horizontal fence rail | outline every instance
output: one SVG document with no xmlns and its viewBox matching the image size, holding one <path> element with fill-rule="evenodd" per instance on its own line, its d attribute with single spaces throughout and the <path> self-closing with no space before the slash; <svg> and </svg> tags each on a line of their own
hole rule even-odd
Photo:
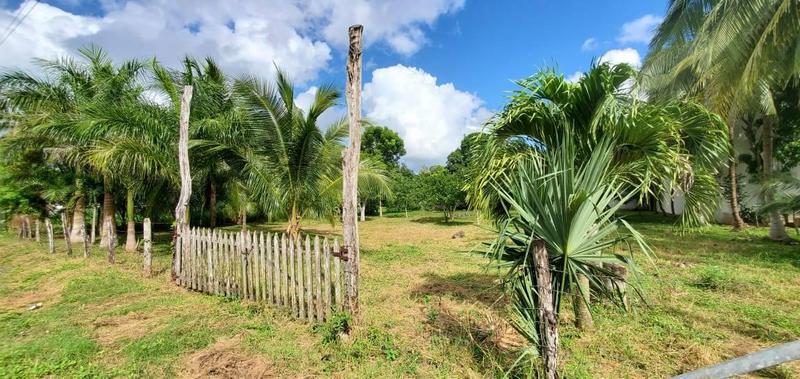
<svg viewBox="0 0 800 379">
<path fill-rule="evenodd" d="M 301 319 L 321 322 L 329 319 L 331 313 L 342 309 L 342 295 L 344 288 L 344 263 L 340 257 L 338 240 L 334 239 L 332 243 L 326 238 L 312 237 L 307 235 L 294 238 L 284 233 L 243 232 L 227 232 L 198 228 L 185 227 L 178 235 L 176 250 L 178 254 L 176 265 L 178 285 L 200 292 L 229 297 L 236 297 L 273 304 L 289 309 L 293 315 Z"/>
</svg>

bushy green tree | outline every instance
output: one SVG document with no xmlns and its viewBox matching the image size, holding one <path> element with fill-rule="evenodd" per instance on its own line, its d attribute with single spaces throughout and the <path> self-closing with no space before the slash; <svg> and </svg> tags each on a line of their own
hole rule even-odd
<svg viewBox="0 0 800 379">
<path fill-rule="evenodd" d="M 381 161 L 390 169 L 397 168 L 400 158 L 406 154 L 403 139 L 395 132 L 387 127 L 374 125 L 369 124 L 363 131 L 361 149 L 362 153 Z"/>
<path fill-rule="evenodd" d="M 419 174 L 420 188 L 422 192 L 422 203 L 429 209 L 443 212 L 444 221 L 448 222 L 452 220 L 456 210 L 465 206 L 465 197 L 462 189 L 463 185 L 462 179 L 456 174 L 449 171 L 444 167 L 440 166 L 435 166 L 423 171 Z"/>
</svg>

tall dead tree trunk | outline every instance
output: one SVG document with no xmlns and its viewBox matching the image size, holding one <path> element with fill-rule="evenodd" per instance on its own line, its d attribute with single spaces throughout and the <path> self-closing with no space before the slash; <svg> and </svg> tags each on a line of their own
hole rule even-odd
<svg viewBox="0 0 800 379">
<path fill-rule="evenodd" d="M 68 218 L 66 212 L 61 212 L 62 229 L 64 237 L 68 257 L 72 255 L 72 246 L 70 236 L 70 227 L 68 223 Z"/>
<path fill-rule="evenodd" d="M 188 141 L 189 127 L 190 109 L 193 87 L 189 86 L 184 86 L 181 100 L 178 149 L 179 169 L 181 181 L 181 188 L 177 206 L 175 212 L 176 227 L 173 237 L 173 242 L 177 241 L 178 235 L 183 230 L 187 223 L 187 215 L 189 202 L 191 195 L 192 186 L 188 150 Z M 180 268 L 177 251 L 173 251 L 171 277 L 174 282 L 177 278 L 178 272 Z"/>
<path fill-rule="evenodd" d="M 737 164 L 734 143 L 734 134 L 736 121 L 735 117 L 729 117 L 728 124 L 728 133 L 729 143 L 731 147 L 732 155 L 729 162 L 728 168 L 730 191 L 729 201 L 731 209 L 731 224 L 734 230 L 738 231 L 743 229 L 745 227 L 745 223 L 741 216 L 740 207 L 738 201 L 738 182 L 736 170 Z"/>
<path fill-rule="evenodd" d="M 149 218 L 145 218 L 143 221 L 143 273 L 145 277 L 150 277 L 152 273 L 152 235 L 151 222 Z"/>
<path fill-rule="evenodd" d="M 536 278 L 539 297 L 538 311 L 539 313 L 541 354 L 543 358 L 545 367 L 545 379 L 554 379 L 558 378 L 557 368 L 558 366 L 558 322 L 554 307 L 554 298 L 548 253 L 544 241 L 538 240 L 532 244 Z"/>
<path fill-rule="evenodd" d="M 359 261 L 360 257 L 357 218 L 358 186 L 358 171 L 360 158 L 361 140 L 361 127 L 360 123 L 361 109 L 361 89 L 362 37 L 363 27 L 359 25 L 354 25 L 349 28 L 349 47 L 346 71 L 346 93 L 349 128 L 349 147 L 343 151 L 343 208 L 342 212 L 343 224 L 343 252 L 347 258 L 345 266 L 346 274 L 346 308 L 353 313 L 358 313 L 359 307 L 358 287 L 359 283 Z"/>
<path fill-rule="evenodd" d="M 773 118 L 765 115 L 762 130 L 762 145 L 763 179 L 769 180 L 773 173 L 773 167 L 774 162 L 773 155 Z M 769 214 L 770 223 L 769 238 L 773 240 L 784 240 L 788 237 L 785 230 L 785 225 L 783 219 L 778 211 L 771 211 Z M 774 201 L 774 189 L 768 187 L 764 193 L 765 203 L 770 203 Z"/>
</svg>

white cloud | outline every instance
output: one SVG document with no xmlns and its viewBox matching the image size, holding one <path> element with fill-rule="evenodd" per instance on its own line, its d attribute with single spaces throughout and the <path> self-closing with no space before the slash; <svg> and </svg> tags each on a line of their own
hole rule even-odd
<svg viewBox="0 0 800 379">
<path fill-rule="evenodd" d="M 567 82 L 574 83 L 580 80 L 584 75 L 585 74 L 581 71 L 577 71 L 572 74 L 566 77 L 566 79 L 565 79 Z"/>
<path fill-rule="evenodd" d="M 607 62 L 608 63 L 615 64 L 626 63 L 630 65 L 635 68 L 639 68 L 642 64 L 640 55 L 638 51 L 632 48 L 625 48 L 623 49 L 614 49 L 610 50 L 603 54 L 600 58 L 600 62 L 603 63 Z"/>
<path fill-rule="evenodd" d="M 413 4 L 398 0 L 386 0 L 377 2 L 334 0 L 301 0 L 290 2 L 275 0 L 248 0 L 217 2 L 201 2 L 182 0 L 126 1 L 103 0 L 103 16 L 96 17 L 72 14 L 52 5 L 40 3 L 5 44 L 0 59 L 0 67 L 31 68 L 31 60 L 36 57 L 53 58 L 75 53 L 76 48 L 94 43 L 105 48 L 114 59 L 140 58 L 147 59 L 155 56 L 168 65 L 175 65 L 186 54 L 201 58 L 207 56 L 215 58 L 227 72 L 270 76 L 274 69 L 273 62 L 286 71 L 298 82 L 304 83 L 314 79 L 320 71 L 327 69 L 332 57 L 332 48 L 346 48 L 347 28 L 351 23 L 364 23 L 366 44 L 382 42 L 402 55 L 411 55 L 426 43 L 425 28 L 433 24 L 440 15 L 460 10 L 464 0 L 418 0 Z M 8 25 L 15 9 L 0 9 L 0 25 Z"/>
<path fill-rule="evenodd" d="M 664 18 L 648 14 L 636 20 L 623 24 L 621 33 L 616 40 L 621 43 L 649 43 L 653 36 L 656 28 L 660 25 Z"/>
<path fill-rule="evenodd" d="M 594 38 L 587 38 L 583 43 L 581 47 L 582 52 L 583 51 L 589 51 L 593 50 L 597 48 L 599 44 L 597 40 Z"/>
<path fill-rule="evenodd" d="M 397 65 L 373 70 L 371 81 L 365 85 L 363 93 L 365 116 L 398 132 L 404 140 L 407 153 L 405 160 L 412 168 L 418 168 L 424 165 L 441 164 L 448 154 L 458 146 L 463 135 L 479 129 L 484 121 L 490 117 L 490 112 L 484 108 L 482 100 L 470 93 L 459 91 L 452 83 L 438 84 L 437 78 L 418 68 Z"/>
<path fill-rule="evenodd" d="M 364 35 L 365 41 L 368 45 L 378 41 L 385 41 L 394 51 L 406 55 L 413 54 L 427 42 L 422 28 L 433 24 L 440 15 L 453 13 L 463 8 L 464 0 L 387 0 L 379 1 L 357 0 L 310 0 L 306 11 L 310 12 L 316 16 L 325 18 L 327 22 L 323 22 L 322 34 L 326 40 L 338 47 L 344 47 L 347 43 L 347 29 L 350 24 L 362 24 L 365 29 Z"/>
</svg>

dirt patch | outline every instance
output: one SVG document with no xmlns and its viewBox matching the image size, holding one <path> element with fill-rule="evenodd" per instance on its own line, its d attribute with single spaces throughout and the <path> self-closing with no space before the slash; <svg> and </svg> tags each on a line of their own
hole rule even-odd
<svg viewBox="0 0 800 379">
<path fill-rule="evenodd" d="M 182 378 L 269 378 L 277 376 L 274 365 L 262 358 L 246 353 L 240 348 L 243 340 L 243 333 L 230 338 L 222 339 L 207 348 L 191 354 L 183 361 L 178 376 Z"/>
<path fill-rule="evenodd" d="M 14 296 L 5 296 L 0 299 L 0 308 L 19 310 L 23 308 L 27 308 L 33 304 L 41 303 L 43 308 L 56 303 L 60 300 L 64 286 L 42 286 L 34 290 L 14 294 Z"/>
<path fill-rule="evenodd" d="M 106 346 L 112 345 L 119 341 L 137 339 L 153 332 L 160 324 L 161 318 L 142 313 L 131 313 L 121 316 L 103 317 L 99 318 L 92 323 L 95 329 L 95 338 L 101 345 Z"/>
</svg>

